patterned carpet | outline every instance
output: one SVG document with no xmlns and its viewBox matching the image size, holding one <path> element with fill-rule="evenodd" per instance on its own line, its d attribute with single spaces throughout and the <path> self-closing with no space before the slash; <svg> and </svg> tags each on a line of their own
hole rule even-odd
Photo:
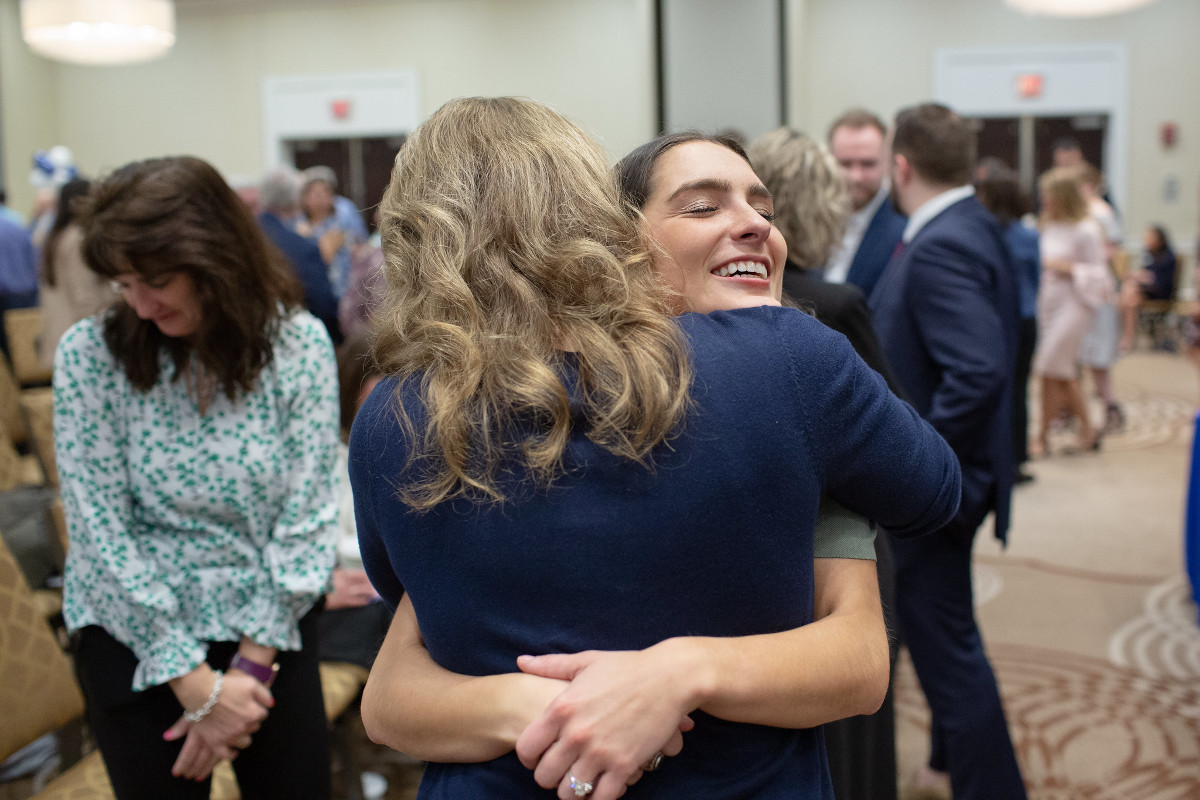
<svg viewBox="0 0 1200 800">
<path fill-rule="evenodd" d="M 982 531 L 976 547 L 976 601 L 985 639 L 1001 685 L 1011 730 L 1031 800 L 1193 800 L 1200 797 L 1200 629 L 1182 563 L 1182 519 L 1197 389 L 1194 369 L 1179 356 L 1137 353 L 1119 363 L 1113 377 L 1128 420 L 1124 431 L 1106 438 L 1101 454 L 1053 456 L 1030 465 L 1038 480 L 1019 488 L 1014 499 L 1014 524 L 1007 552 Z M 909 661 L 900 664 L 896 687 L 901 789 L 927 756 L 929 716 Z M 1066 444 L 1073 436 L 1067 430 L 1056 434 L 1051 446 Z"/>
</svg>

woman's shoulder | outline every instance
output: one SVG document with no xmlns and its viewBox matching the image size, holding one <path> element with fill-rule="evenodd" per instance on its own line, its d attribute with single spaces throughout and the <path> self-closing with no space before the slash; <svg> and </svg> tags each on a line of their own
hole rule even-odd
<svg viewBox="0 0 1200 800">
<path fill-rule="evenodd" d="M 780 337 L 786 346 L 794 343 L 806 346 L 820 346 L 827 343 L 827 335 L 837 335 L 806 312 L 796 308 L 764 305 L 705 313 L 686 313 L 679 317 L 679 323 L 693 346 L 719 344 L 725 347 L 761 352 L 768 348 L 774 338 Z"/>
<path fill-rule="evenodd" d="M 419 424 L 422 418 L 420 402 L 412 380 L 403 385 L 394 377 L 385 377 L 379 381 L 360 407 L 355 417 L 350 434 L 348 455 L 351 462 L 361 462 L 397 459 L 397 473 L 402 467 L 403 457 L 407 454 L 408 440 L 408 430 L 401 424 L 399 412 L 401 405 L 410 419 Z"/>
<path fill-rule="evenodd" d="M 104 324 L 106 312 L 102 312 L 74 323 L 60 338 L 55 351 L 53 373 L 56 387 L 78 380 L 104 379 L 120 373 L 120 369 L 104 338 Z"/>
<path fill-rule="evenodd" d="M 306 310 L 300 308 L 288 310 L 281 314 L 274 337 L 275 356 L 299 355 L 305 353 L 318 352 L 322 355 L 333 359 L 333 345 L 324 324 Z"/>
<path fill-rule="evenodd" d="M 718 372 L 746 382 L 770 380 L 773 385 L 780 385 L 780 375 L 795 373 L 800 364 L 816 370 L 822 362 L 836 362 L 852 351 L 845 337 L 799 309 L 775 306 L 760 306 L 701 314 L 691 313 L 680 316 L 680 324 L 689 341 L 699 376 L 706 377 Z"/>
<path fill-rule="evenodd" d="M 58 347 L 59 352 L 65 352 L 87 357 L 100 353 L 111 358 L 111 354 L 104 340 L 104 319 L 105 311 L 80 320 L 69 327 L 60 339 Z"/>
</svg>

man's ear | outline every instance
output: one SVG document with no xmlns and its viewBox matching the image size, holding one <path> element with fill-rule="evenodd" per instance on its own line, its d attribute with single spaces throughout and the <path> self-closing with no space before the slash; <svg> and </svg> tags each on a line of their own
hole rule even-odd
<svg viewBox="0 0 1200 800">
<path fill-rule="evenodd" d="M 912 173 L 912 167 L 905 156 L 901 154 L 892 154 L 892 182 L 900 186 L 905 186 L 911 181 Z"/>
</svg>

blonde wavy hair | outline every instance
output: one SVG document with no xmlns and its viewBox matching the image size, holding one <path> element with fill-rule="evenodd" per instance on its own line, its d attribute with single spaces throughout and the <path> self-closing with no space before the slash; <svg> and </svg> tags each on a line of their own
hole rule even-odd
<svg viewBox="0 0 1200 800">
<path fill-rule="evenodd" d="M 1043 199 L 1042 222 L 1077 222 L 1089 216 L 1088 204 L 1080 188 L 1083 172 L 1077 167 L 1057 167 L 1048 171 L 1041 176 L 1038 183 Z"/>
<path fill-rule="evenodd" d="M 823 144 L 804 134 L 782 126 L 761 136 L 750 145 L 747 152 L 754 170 L 774 197 L 775 224 L 787 243 L 788 259 L 803 270 L 819 268 L 828 260 L 829 254 L 842 237 L 851 206 L 841 169 Z"/>
<path fill-rule="evenodd" d="M 426 415 L 419 431 L 402 403 L 397 411 L 412 443 L 409 477 L 399 488 L 401 500 L 418 512 L 459 497 L 478 502 L 504 502 L 500 478 L 525 468 L 535 485 L 547 486 L 563 472 L 563 454 L 571 432 L 571 398 L 564 380 L 569 357 L 575 364 L 574 397 L 591 441 L 617 455 L 651 467 L 653 449 L 680 428 L 688 407 L 692 368 L 686 342 L 670 316 L 667 298 L 638 224 L 623 205 L 604 151 L 576 126 L 544 105 L 518 98 L 467 98 L 448 102 L 412 133 L 399 153 L 380 209 L 386 288 L 377 317 L 374 357 L 384 373 L 407 383 L 417 380 Z"/>
</svg>

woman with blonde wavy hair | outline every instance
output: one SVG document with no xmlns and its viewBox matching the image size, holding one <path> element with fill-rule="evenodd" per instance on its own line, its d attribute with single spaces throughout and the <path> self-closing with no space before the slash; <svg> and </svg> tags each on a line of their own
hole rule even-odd
<svg viewBox="0 0 1200 800">
<path fill-rule="evenodd" d="M 844 340 L 793 309 L 759 306 L 670 317 L 680 299 L 655 279 L 665 252 L 697 256 L 673 259 L 674 273 L 726 292 L 775 297 L 785 254 L 769 197 L 746 162 L 684 145 L 654 177 L 654 220 L 628 213 L 602 150 L 569 121 L 531 100 L 474 98 L 450 102 L 414 131 L 399 155 L 383 206 L 387 291 L 374 350 L 387 376 L 360 411 L 351 437 L 351 465 L 364 565 L 384 600 L 400 607 L 363 698 L 364 723 L 374 739 L 428 760 L 420 797 L 533 798 L 832 797 L 819 733 L 812 726 L 877 706 L 886 684 L 886 648 L 844 646 L 844 621 L 813 602 L 813 520 L 822 491 L 910 535 L 940 526 L 957 508 L 959 466 L 946 445 L 857 358 Z M 853 606 L 879 608 L 874 586 L 845 586 Z"/>
</svg>

